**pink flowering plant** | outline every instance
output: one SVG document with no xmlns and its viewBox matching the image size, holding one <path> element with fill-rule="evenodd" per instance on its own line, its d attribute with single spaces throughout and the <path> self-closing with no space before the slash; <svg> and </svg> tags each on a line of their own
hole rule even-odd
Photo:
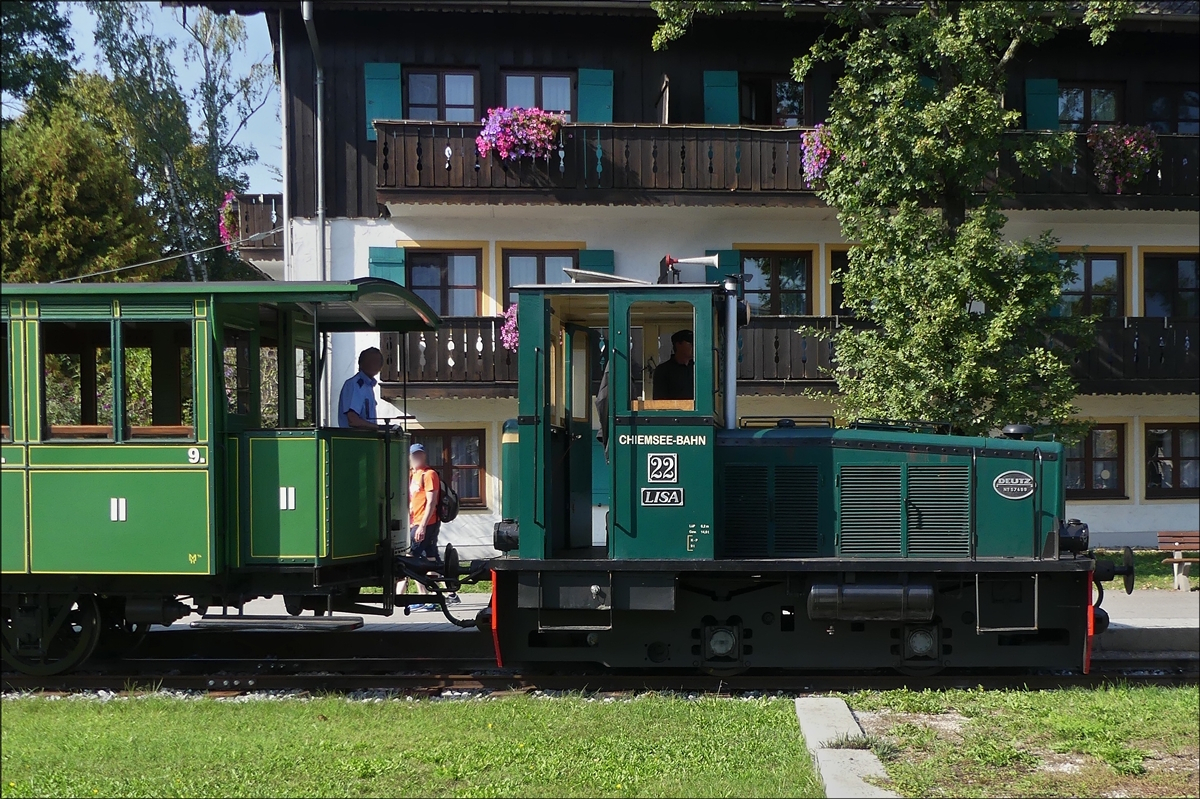
<svg viewBox="0 0 1200 799">
<path fill-rule="evenodd" d="M 1093 153 L 1094 173 L 1101 190 L 1106 191 L 1115 186 L 1116 194 L 1121 194 L 1124 188 L 1137 182 L 1161 161 L 1161 151 L 1157 134 L 1148 127 L 1126 125 L 1102 127 L 1093 124 L 1087 134 L 1087 142 Z"/>
<path fill-rule="evenodd" d="M 537 108 L 506 107 L 490 108 L 487 117 L 482 120 L 483 128 L 476 140 L 479 154 L 485 157 L 494 150 L 502 160 L 514 161 L 521 157 L 549 158 L 555 148 L 555 141 L 560 125 L 565 121 L 562 116 L 546 112 Z"/>
<path fill-rule="evenodd" d="M 500 330 L 501 345 L 506 349 L 512 352 L 517 352 L 519 341 L 519 333 L 517 321 L 517 306 L 514 302 L 506 310 L 504 314 L 504 322 Z"/>
<path fill-rule="evenodd" d="M 811 186 L 816 186 L 823 180 L 832 151 L 829 145 L 829 135 L 827 130 L 821 123 L 813 129 L 801 132 L 801 146 L 803 154 L 803 170 L 806 182 Z"/>
<path fill-rule="evenodd" d="M 235 193 L 231 190 L 226 193 L 222 204 L 219 210 L 219 234 L 221 240 L 225 245 L 227 251 L 232 251 L 234 247 L 233 243 L 240 239 L 237 205 Z"/>
</svg>

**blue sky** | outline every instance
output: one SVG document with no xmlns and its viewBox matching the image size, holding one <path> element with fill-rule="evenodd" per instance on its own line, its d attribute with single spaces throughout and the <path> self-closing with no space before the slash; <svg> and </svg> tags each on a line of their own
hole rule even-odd
<svg viewBox="0 0 1200 799">
<path fill-rule="evenodd" d="M 252 118 L 237 138 L 238 144 L 255 146 L 260 161 L 245 168 L 250 179 L 249 188 L 252 193 L 281 191 L 281 183 L 266 165 L 282 168 L 278 90 L 273 85 L 266 103 Z M 155 33 L 162 37 L 176 39 L 179 57 L 176 66 L 178 82 L 185 93 L 195 85 L 202 71 L 198 65 L 185 63 L 182 54 L 187 35 L 181 25 L 181 8 L 164 8 L 155 2 L 147 4 Z M 83 3 L 68 3 L 71 28 L 79 69 L 105 72 L 94 39 L 95 20 Z M 245 52 L 235 56 L 233 62 L 235 73 L 245 74 L 251 65 L 271 55 L 271 45 L 264 16 L 259 14 L 245 18 L 248 39 Z"/>
</svg>

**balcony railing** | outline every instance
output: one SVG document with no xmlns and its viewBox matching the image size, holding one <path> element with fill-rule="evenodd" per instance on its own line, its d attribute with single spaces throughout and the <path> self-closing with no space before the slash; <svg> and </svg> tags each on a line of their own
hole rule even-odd
<svg viewBox="0 0 1200 799">
<path fill-rule="evenodd" d="M 1094 174 L 1094 156 L 1081 133 L 1076 139 L 1076 152 L 1073 162 L 1029 177 L 1018 170 L 1014 155 L 1007 153 L 1002 157 L 1001 172 L 1012 179 L 1011 187 L 1017 196 L 1014 205 L 1022 207 L 1140 207 L 1160 209 L 1196 208 L 1200 185 L 1200 135 L 1158 135 L 1162 156 L 1159 167 L 1124 189 L 1122 195 L 1116 195 L 1113 187 L 1102 193 Z M 1190 202 L 1177 202 L 1190 197 Z"/>
<path fill-rule="evenodd" d="M 444 317 L 442 326 L 436 331 L 408 334 L 407 339 L 402 335 L 386 333 L 381 336 L 381 347 L 385 360 L 379 379 L 385 383 L 409 383 L 418 388 L 422 386 L 451 384 L 488 390 L 505 384 L 514 392 L 517 378 L 517 354 L 503 348 L 500 342 L 500 330 L 503 324 L 503 317 Z"/>
<path fill-rule="evenodd" d="M 283 257 L 284 236 L 282 231 L 283 223 L 283 207 L 281 194 L 240 194 L 236 196 L 240 237 L 244 239 L 269 231 L 279 230 L 259 240 L 243 242 L 239 247 L 242 257 L 252 261 L 281 261 Z"/>
<path fill-rule="evenodd" d="M 1148 316 L 1100 320 L 1091 344 L 1059 338 L 1054 342 L 1071 360 L 1071 371 L 1084 394 L 1195 393 L 1200 389 L 1199 322 Z M 515 396 L 518 356 L 500 346 L 501 317 L 449 317 L 438 331 L 407 335 L 383 334 L 381 346 L 386 358 L 380 381 L 392 384 L 408 383 L 416 395 L 450 389 L 468 396 Z M 829 335 L 853 320 L 839 317 L 758 317 L 738 333 L 738 376 L 741 394 L 787 394 L 809 387 L 831 389 L 835 386 L 828 375 L 835 363 L 836 345 Z M 600 375 L 597 363 L 591 382 L 597 383 Z"/>
<path fill-rule="evenodd" d="M 686 195 L 706 197 L 705 202 L 731 202 L 731 192 L 743 203 L 750 194 L 764 201 L 789 195 L 788 204 L 796 204 L 798 197 L 808 196 L 807 204 L 819 204 L 803 175 L 799 131 L 795 129 L 704 126 L 568 124 L 561 129 L 557 150 L 547 159 L 521 159 L 512 163 L 478 155 L 475 139 L 482 127 L 476 123 L 378 122 L 377 185 L 381 200 L 432 196 L 433 192 L 451 195 L 461 193 L 462 202 L 490 202 L 516 193 L 522 202 L 608 202 L 608 192 L 639 192 L 648 195 Z"/>
<path fill-rule="evenodd" d="M 1073 355 L 1072 374 L 1079 382 L 1080 392 L 1090 394 L 1120 394 L 1143 393 L 1180 394 L 1196 393 L 1200 388 L 1200 361 L 1197 351 L 1200 322 L 1167 319 L 1160 317 L 1130 317 L 1099 320 L 1097 324 L 1093 346 L 1079 346 L 1077 342 L 1062 340 L 1056 342 Z"/>
<path fill-rule="evenodd" d="M 475 143 L 480 124 L 380 120 L 376 163 L 379 202 L 540 203 L 645 203 L 797 205 L 821 204 L 804 176 L 799 129 L 688 125 L 623 124 L 615 125 L 569 124 L 562 127 L 558 146 L 550 158 L 501 161 L 497 156 L 480 157 Z M 1161 168 L 1120 195 L 1100 191 L 1093 175 L 1092 155 L 1081 134 L 1074 164 L 1031 177 L 1022 176 L 1009 154 L 1002 161 L 1001 174 L 1012 179 L 1016 206 L 1198 208 L 1197 166 L 1200 136 L 1160 135 L 1163 157 Z"/>
</svg>

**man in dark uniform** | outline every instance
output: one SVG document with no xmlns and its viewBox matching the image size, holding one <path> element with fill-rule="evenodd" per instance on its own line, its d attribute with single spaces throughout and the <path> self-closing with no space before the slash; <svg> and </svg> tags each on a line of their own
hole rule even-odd
<svg viewBox="0 0 1200 799">
<path fill-rule="evenodd" d="M 673 334 L 671 338 L 673 350 L 671 359 L 661 364 L 654 370 L 653 379 L 654 399 L 659 400 L 663 399 L 688 400 L 694 399 L 694 363 L 693 332 L 687 328 Z"/>
</svg>

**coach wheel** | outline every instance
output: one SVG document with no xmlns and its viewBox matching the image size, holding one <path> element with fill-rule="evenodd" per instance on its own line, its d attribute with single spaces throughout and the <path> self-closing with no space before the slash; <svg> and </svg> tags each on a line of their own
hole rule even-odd
<svg viewBox="0 0 1200 799">
<path fill-rule="evenodd" d="M 143 641 L 151 626 L 150 622 L 130 622 L 125 617 L 124 599 L 117 597 L 110 597 L 99 600 L 101 626 L 98 644 L 94 653 L 96 657 L 107 658 L 121 657 L 132 651 Z"/>
<path fill-rule="evenodd" d="M 79 666 L 93 653 L 100 639 L 102 624 L 100 610 L 95 597 L 91 595 L 7 595 L 3 601 L 3 645 L 0 653 L 5 664 L 20 672 L 36 676 L 47 676 L 67 672 Z"/>
</svg>

